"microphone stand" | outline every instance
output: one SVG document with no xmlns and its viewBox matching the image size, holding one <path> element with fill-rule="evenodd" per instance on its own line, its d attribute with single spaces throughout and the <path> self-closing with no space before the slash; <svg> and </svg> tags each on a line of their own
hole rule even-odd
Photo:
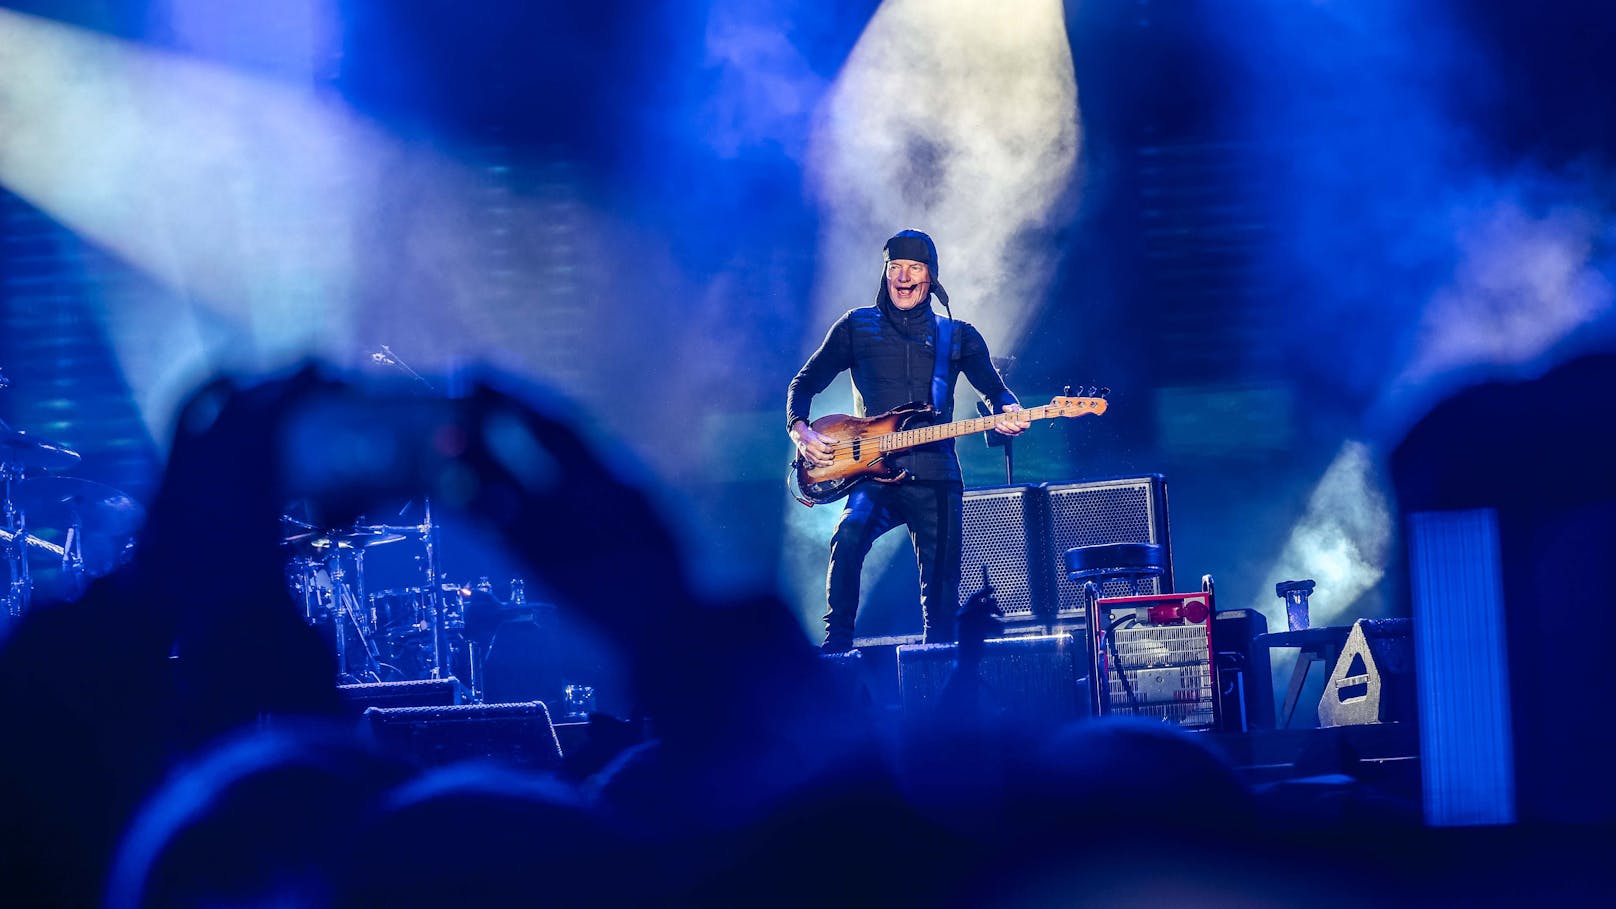
<svg viewBox="0 0 1616 909">
<path fill-rule="evenodd" d="M 1006 485 L 1013 485 L 1013 438 L 997 433 L 991 428 L 984 432 L 984 438 L 988 447 L 1002 447 L 1004 453 Z M 1015 360 L 1015 357 L 992 357 L 991 361 L 1002 377 L 1009 372 Z M 993 415 L 992 407 L 986 399 L 981 399 L 975 404 L 979 414 L 984 417 Z"/>
<path fill-rule="evenodd" d="M 1013 439 L 998 433 L 990 428 L 984 432 L 984 439 L 988 448 L 1001 447 L 1004 453 L 1006 485 L 1013 485 Z M 993 415 L 992 407 L 984 400 L 979 400 L 975 406 L 980 416 L 987 417 Z"/>
<path fill-rule="evenodd" d="M 422 523 L 410 529 L 418 533 L 425 554 L 424 563 L 427 584 L 426 591 L 431 637 L 429 678 L 442 679 L 452 675 L 452 655 L 447 633 L 448 609 L 442 593 L 438 565 L 438 551 L 437 528 L 433 521 L 431 500 L 428 496 L 423 503 L 424 510 Z M 439 393 L 434 385 L 395 354 L 388 345 L 382 344 L 370 356 L 371 362 L 394 367 L 418 382 L 434 395 Z M 409 509 L 409 503 L 400 514 Z"/>
</svg>

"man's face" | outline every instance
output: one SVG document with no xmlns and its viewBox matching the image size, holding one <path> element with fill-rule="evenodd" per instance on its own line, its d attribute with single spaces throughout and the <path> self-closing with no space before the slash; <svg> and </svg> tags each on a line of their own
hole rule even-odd
<svg viewBox="0 0 1616 909">
<path fill-rule="evenodd" d="M 929 299 L 931 285 L 929 268 L 925 262 L 906 259 L 893 259 L 886 265 L 886 279 L 889 296 L 895 306 L 901 310 L 910 310 Z"/>
</svg>

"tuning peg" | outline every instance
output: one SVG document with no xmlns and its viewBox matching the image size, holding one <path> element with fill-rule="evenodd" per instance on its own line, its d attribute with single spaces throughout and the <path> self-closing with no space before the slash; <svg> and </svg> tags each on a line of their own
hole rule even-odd
<svg viewBox="0 0 1616 909">
<path fill-rule="evenodd" d="M 1072 396 L 1072 387 L 1069 385 L 1065 385 L 1063 391 L 1063 396 L 1069 397 Z"/>
<path fill-rule="evenodd" d="M 1106 398 L 1110 394 L 1111 390 L 1109 387 L 1102 387 L 1098 389 L 1097 397 Z"/>
</svg>

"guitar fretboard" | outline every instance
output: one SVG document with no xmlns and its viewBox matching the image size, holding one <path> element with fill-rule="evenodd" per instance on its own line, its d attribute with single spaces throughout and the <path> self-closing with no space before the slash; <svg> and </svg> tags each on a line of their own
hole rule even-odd
<svg viewBox="0 0 1616 909">
<path fill-rule="evenodd" d="M 989 430 L 1003 417 L 1002 413 L 884 434 L 875 437 L 881 452 L 889 452 Z M 1035 421 L 1061 415 L 1060 409 L 1052 404 L 1023 409 L 1017 413 Z"/>
</svg>

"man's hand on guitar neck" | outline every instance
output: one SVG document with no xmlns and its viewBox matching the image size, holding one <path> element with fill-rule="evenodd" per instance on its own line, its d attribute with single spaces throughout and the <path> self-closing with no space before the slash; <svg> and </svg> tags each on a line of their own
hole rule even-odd
<svg viewBox="0 0 1616 909">
<path fill-rule="evenodd" d="M 1018 403 L 1007 404 L 994 426 L 994 430 L 1005 436 L 1012 437 L 1019 435 L 1031 425 L 1031 419 L 1025 416 L 1015 416 L 1016 412 L 1023 410 Z"/>
<path fill-rule="evenodd" d="M 825 467 L 833 463 L 833 439 L 814 430 L 806 421 L 798 420 L 790 427 L 789 434 L 797 449 L 799 456 L 811 467 Z"/>
</svg>

